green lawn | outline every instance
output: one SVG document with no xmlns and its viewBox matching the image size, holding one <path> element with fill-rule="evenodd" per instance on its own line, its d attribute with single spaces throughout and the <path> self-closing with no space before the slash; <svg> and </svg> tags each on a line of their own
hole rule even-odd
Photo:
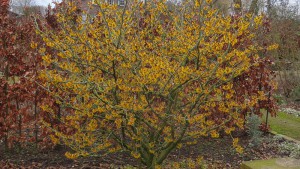
<svg viewBox="0 0 300 169">
<path fill-rule="evenodd" d="M 271 127 L 271 130 L 279 134 L 285 135 L 289 137 L 293 138 L 300 141 L 300 118 L 286 113 L 280 112 L 278 112 L 276 117 L 269 117 L 269 123 Z M 265 115 L 263 119 L 264 121 L 265 119 Z"/>
</svg>

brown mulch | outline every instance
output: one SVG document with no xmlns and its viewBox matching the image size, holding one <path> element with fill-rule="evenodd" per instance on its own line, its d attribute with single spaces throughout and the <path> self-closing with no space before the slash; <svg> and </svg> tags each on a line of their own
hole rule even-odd
<svg viewBox="0 0 300 169">
<path fill-rule="evenodd" d="M 269 134 L 265 134 L 262 138 L 262 144 L 256 147 L 249 147 L 249 137 L 242 133 L 239 133 L 240 143 L 244 148 L 244 153 L 240 154 L 236 153 L 232 146 L 232 139 L 227 136 L 218 139 L 202 138 L 199 139 L 197 144 L 183 147 L 181 149 L 174 152 L 169 156 L 168 161 L 179 161 L 186 158 L 196 158 L 203 155 L 208 168 L 239 168 L 242 161 L 246 161 L 258 159 L 266 159 L 278 157 L 283 157 L 284 155 L 279 153 L 278 148 L 278 143 L 273 141 L 273 135 Z M 39 168 L 46 169 L 67 169 L 71 168 L 86 169 L 94 169 L 121 168 L 121 166 L 130 165 L 138 167 L 136 168 L 141 168 L 139 163 L 135 161 L 126 153 L 119 153 L 101 158 L 91 157 L 73 161 L 65 158 L 64 153 L 66 149 L 57 150 L 34 152 L 31 150 L 24 150 L 20 153 L 12 153 L 4 155 L 0 153 L 0 168 L 6 169 L 15 168 L 26 169 L 24 168 L 33 169 Z"/>
<path fill-rule="evenodd" d="M 208 168 L 234 168 L 238 169 L 243 161 L 247 161 L 261 159 L 268 159 L 273 158 L 284 157 L 285 155 L 279 153 L 278 146 L 278 142 L 274 142 L 272 138 L 273 138 L 273 134 L 266 134 L 262 137 L 262 141 L 261 145 L 254 147 L 249 147 L 249 138 L 246 136 L 239 136 L 240 140 L 239 144 L 244 148 L 243 154 L 238 154 L 232 146 L 232 138 L 228 137 L 225 137 L 217 139 L 207 139 L 199 140 L 200 143 L 189 147 L 183 150 L 179 150 L 183 154 L 188 155 L 194 157 L 199 156 L 203 156 L 206 161 Z"/>
</svg>

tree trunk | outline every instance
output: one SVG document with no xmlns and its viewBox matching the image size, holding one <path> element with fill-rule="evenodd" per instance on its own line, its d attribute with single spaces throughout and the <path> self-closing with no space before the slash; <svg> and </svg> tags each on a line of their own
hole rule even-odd
<svg viewBox="0 0 300 169">
<path fill-rule="evenodd" d="M 37 148 L 38 144 L 38 123 L 37 125 L 38 121 L 37 123 L 38 119 L 38 113 L 37 108 L 38 104 L 37 106 L 38 101 L 37 99 L 38 93 L 38 89 L 36 89 L 34 99 L 34 110 L 35 124 L 35 130 L 34 128 L 35 132 L 34 130 L 35 138 L 35 144 Z"/>
<path fill-rule="evenodd" d="M 9 70 L 9 66 L 7 63 L 5 70 L 5 75 L 6 83 L 4 87 L 4 90 L 6 99 L 5 102 L 6 100 L 6 105 L 4 119 L 6 122 L 4 128 L 5 126 L 4 135 L 5 135 L 4 138 L 5 151 L 8 151 L 9 146 L 8 145 L 8 121 L 7 117 L 8 119 L 9 109 L 9 105 L 8 90 L 8 86 Z"/>
<path fill-rule="evenodd" d="M 20 112 L 19 113 L 20 109 L 20 106 L 18 98 L 16 98 L 16 105 L 18 113 L 18 132 L 20 139 L 22 136 L 22 116 Z"/>
<path fill-rule="evenodd" d="M 272 9 L 272 5 L 271 0 L 267 0 L 267 6 L 266 4 L 267 12 L 267 13 L 270 18 L 272 11 L 271 13 Z"/>
<path fill-rule="evenodd" d="M 258 0 L 252 0 L 249 11 L 249 13 L 256 15 L 257 15 L 259 10 L 258 5 Z"/>
</svg>

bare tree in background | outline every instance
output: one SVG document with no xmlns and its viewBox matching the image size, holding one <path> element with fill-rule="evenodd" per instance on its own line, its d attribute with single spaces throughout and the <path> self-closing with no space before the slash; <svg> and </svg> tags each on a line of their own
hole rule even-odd
<svg viewBox="0 0 300 169">
<path fill-rule="evenodd" d="M 26 9 L 27 8 L 32 7 L 30 6 L 34 6 L 36 5 L 35 0 L 11 0 L 10 5 L 11 10 L 16 13 L 20 14 L 24 14 L 24 12 Z"/>
<path fill-rule="evenodd" d="M 257 15 L 259 10 L 258 1 L 259 0 L 252 0 L 249 11 L 251 13 Z"/>
<path fill-rule="evenodd" d="M 20 6 L 25 7 L 32 6 L 36 5 L 36 4 L 35 0 L 11 0 L 11 4 L 15 5 L 16 6 Z"/>
<path fill-rule="evenodd" d="M 215 4 L 216 8 L 218 8 L 224 15 L 228 15 L 230 12 L 229 10 L 231 6 L 231 0 L 215 0 Z"/>
<path fill-rule="evenodd" d="M 263 11 L 266 11 L 267 14 L 271 14 L 272 8 L 276 2 L 281 0 L 231 0 L 231 3 L 233 4 L 233 8 L 234 13 L 239 14 L 246 12 L 249 13 L 256 15 Z M 287 0 L 283 0 L 281 1 L 285 1 Z"/>
<path fill-rule="evenodd" d="M 35 0 L 11 0 L 11 2 L 10 4 L 12 12 L 13 12 L 27 16 L 31 15 L 32 14 L 40 14 L 45 15 L 46 13 L 46 7 L 37 5 Z"/>
</svg>

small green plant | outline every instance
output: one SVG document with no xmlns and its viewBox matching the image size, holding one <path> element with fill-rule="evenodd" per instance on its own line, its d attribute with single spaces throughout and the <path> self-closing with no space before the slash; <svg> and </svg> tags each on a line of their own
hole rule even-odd
<svg viewBox="0 0 300 169">
<path fill-rule="evenodd" d="M 279 135 L 275 135 L 272 140 L 274 143 L 281 143 L 285 141 L 283 137 Z"/>
<path fill-rule="evenodd" d="M 292 150 L 293 150 L 294 144 L 292 143 L 286 142 L 284 142 L 280 144 L 279 147 L 279 152 L 285 155 L 290 155 Z"/>
<path fill-rule="evenodd" d="M 251 147 L 255 147 L 259 145 L 260 145 L 261 141 L 262 132 L 261 132 L 259 127 L 261 123 L 259 118 L 258 115 L 253 114 L 249 116 L 247 116 L 246 121 L 246 126 L 248 135 L 249 133 L 250 139 L 249 146 Z"/>
<path fill-rule="evenodd" d="M 290 155 L 290 157 L 298 159 L 300 159 L 300 144 L 296 144 L 293 150 Z"/>
<path fill-rule="evenodd" d="M 285 155 L 289 155 L 288 156 L 293 158 L 300 159 L 300 144 L 289 142 L 282 142 L 284 143 L 280 144 L 279 148 L 279 152 Z"/>
<path fill-rule="evenodd" d="M 298 86 L 294 88 L 292 92 L 292 96 L 294 99 L 294 100 L 299 102 L 300 100 L 300 86 Z"/>
<path fill-rule="evenodd" d="M 276 101 L 279 105 L 283 105 L 286 104 L 286 100 L 284 98 L 281 94 L 274 94 L 273 96 Z"/>
</svg>

